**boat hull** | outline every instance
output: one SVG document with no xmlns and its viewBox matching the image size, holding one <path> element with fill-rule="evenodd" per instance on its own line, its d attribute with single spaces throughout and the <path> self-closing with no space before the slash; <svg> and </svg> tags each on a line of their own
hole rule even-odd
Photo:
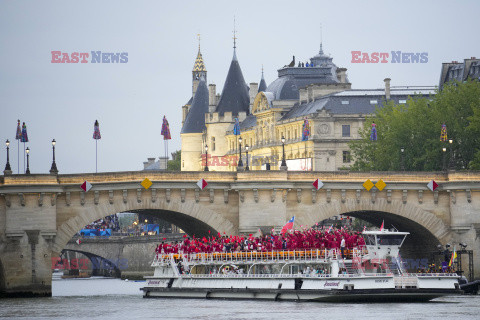
<svg viewBox="0 0 480 320">
<path fill-rule="evenodd" d="M 425 302 L 442 296 L 462 294 L 462 291 L 457 289 L 378 289 L 344 290 L 316 290 L 302 289 L 298 290 L 286 289 L 261 289 L 239 288 L 224 289 L 198 288 L 168 288 L 146 287 L 141 289 L 144 291 L 144 298 L 178 298 L 223 299 L 263 300 L 286 301 L 306 301 L 329 302 Z"/>
</svg>

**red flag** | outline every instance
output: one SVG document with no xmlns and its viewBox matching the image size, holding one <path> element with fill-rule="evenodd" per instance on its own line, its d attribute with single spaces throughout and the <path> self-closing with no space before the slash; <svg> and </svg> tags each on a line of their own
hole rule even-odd
<svg viewBox="0 0 480 320">
<path fill-rule="evenodd" d="M 382 221 L 382 223 L 380 227 L 380 231 L 383 231 L 384 227 L 384 221 Z"/>
</svg>

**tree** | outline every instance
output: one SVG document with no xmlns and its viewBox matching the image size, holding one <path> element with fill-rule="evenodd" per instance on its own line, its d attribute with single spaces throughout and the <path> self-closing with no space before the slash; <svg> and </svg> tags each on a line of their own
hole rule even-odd
<svg viewBox="0 0 480 320">
<path fill-rule="evenodd" d="M 177 150 L 171 154 L 172 156 L 172 160 L 169 160 L 167 164 L 167 170 L 172 171 L 181 171 L 181 150 Z"/>
<path fill-rule="evenodd" d="M 401 148 L 404 147 L 404 165 L 406 170 L 415 171 L 424 171 L 441 170 L 443 166 L 443 156 L 447 160 L 453 155 L 453 164 L 456 169 L 475 168 L 480 168 L 480 82 L 470 80 L 464 83 L 453 83 L 445 86 L 443 90 L 431 97 L 414 96 L 409 98 L 406 104 L 395 105 L 393 101 L 384 102 L 382 107 L 377 108 L 375 114 L 366 118 L 366 125 L 360 133 L 362 139 L 349 143 L 356 163 L 352 166 L 353 170 L 367 171 L 372 170 L 400 170 L 402 158 Z M 453 140 L 452 144 L 440 141 L 440 130 L 443 123 L 447 126 L 448 138 Z M 370 124 L 375 120 L 377 131 L 377 141 L 370 141 Z M 443 147 L 447 148 L 447 153 L 442 151 Z"/>
</svg>

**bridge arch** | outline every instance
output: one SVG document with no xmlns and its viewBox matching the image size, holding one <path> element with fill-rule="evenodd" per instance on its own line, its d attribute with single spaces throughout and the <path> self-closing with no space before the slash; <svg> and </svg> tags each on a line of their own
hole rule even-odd
<svg viewBox="0 0 480 320">
<path fill-rule="evenodd" d="M 374 204 L 370 199 L 361 199 L 358 201 L 355 199 L 348 199 L 343 203 L 340 201 L 331 201 L 331 203 L 324 203 L 318 204 L 314 210 L 301 212 L 296 219 L 299 225 L 314 225 L 318 222 L 338 215 L 351 216 L 364 220 L 379 226 L 385 219 L 385 227 L 395 226 L 400 231 L 405 231 L 410 232 L 402 249 L 403 255 L 412 258 L 430 258 L 431 253 L 436 250 L 438 244 L 445 244 L 451 240 L 451 235 L 443 220 L 438 217 L 434 214 L 414 205 L 397 200 L 393 200 L 389 203 L 386 199 L 377 199 Z"/>
<path fill-rule="evenodd" d="M 238 229 L 232 222 L 217 212 L 203 206 L 192 200 L 181 201 L 173 198 L 168 202 L 164 199 L 158 199 L 154 202 L 145 200 L 138 202 L 135 196 L 135 199 L 130 199 L 126 202 L 122 200 L 116 200 L 113 204 L 102 202 L 97 205 L 91 204 L 79 207 L 69 209 L 71 218 L 58 225 L 55 241 L 52 247 L 53 252 L 60 253 L 70 239 L 86 225 L 90 224 L 91 222 L 116 213 L 123 212 L 140 212 L 145 211 L 152 214 L 161 214 L 163 219 L 166 215 L 168 221 L 176 222 L 182 228 L 181 221 L 195 222 L 196 226 L 186 227 L 187 233 L 191 233 L 193 227 L 200 231 L 195 235 L 204 235 L 209 229 L 213 233 L 220 232 L 230 234 L 235 234 Z"/>
<path fill-rule="evenodd" d="M 120 278 L 121 274 L 120 268 L 118 264 L 120 261 L 115 262 L 101 256 L 88 252 L 80 250 L 68 249 L 63 249 L 61 253 L 62 255 L 67 252 L 72 252 L 79 253 L 85 256 L 91 261 L 92 267 L 93 275 L 97 275 L 95 273 L 105 269 L 112 271 L 115 277 Z"/>
</svg>

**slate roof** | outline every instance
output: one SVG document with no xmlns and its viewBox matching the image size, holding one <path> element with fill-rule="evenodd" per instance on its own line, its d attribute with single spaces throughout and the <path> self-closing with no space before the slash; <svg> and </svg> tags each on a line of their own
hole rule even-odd
<svg viewBox="0 0 480 320">
<path fill-rule="evenodd" d="M 199 83 L 189 111 L 186 117 L 184 124 L 182 128 L 181 133 L 202 133 L 205 128 L 205 115 L 208 111 L 209 99 L 209 94 L 207 86 L 204 79 L 202 78 Z"/>
<path fill-rule="evenodd" d="M 289 67 L 286 66 L 278 70 L 278 78 L 267 87 L 266 91 L 272 92 L 275 96 L 275 100 L 295 100 L 299 98 L 299 89 L 311 84 L 332 84 L 339 83 L 336 74 L 337 67 L 332 61 L 333 59 L 329 56 L 324 54 L 322 46 L 321 45 L 319 53 L 310 59 L 310 63 L 314 66 L 304 67 L 297 67 L 299 66 Z"/>
<path fill-rule="evenodd" d="M 244 112 L 249 113 L 249 104 L 250 100 L 249 96 L 248 87 L 244 79 L 235 51 L 234 50 L 234 55 L 227 75 L 220 99 L 215 111 L 222 115 L 226 112 L 232 112 L 233 115 L 238 115 L 239 112 Z"/>
<path fill-rule="evenodd" d="M 348 90 L 324 96 L 308 103 L 301 104 L 297 104 L 280 119 L 283 120 L 306 116 L 322 110 L 325 110 L 332 114 L 369 114 L 374 113 L 377 105 L 381 105 L 385 99 L 385 91 L 382 89 L 375 89 L 371 90 Z M 419 95 L 426 97 L 435 94 L 435 87 L 419 87 L 413 88 L 391 89 L 391 98 L 397 105 L 402 100 L 408 100 L 409 96 Z"/>
<path fill-rule="evenodd" d="M 263 71 L 262 72 L 262 77 L 258 88 L 258 92 L 265 92 L 267 88 L 266 82 L 264 78 Z"/>
<path fill-rule="evenodd" d="M 472 79 L 480 80 L 480 59 L 475 59 L 477 58 L 473 57 L 469 59 L 464 59 L 464 63 L 460 62 L 443 63 L 440 78 L 439 88 L 442 89 L 445 83 L 456 80 L 460 82 L 466 81 L 468 77 Z"/>
</svg>

